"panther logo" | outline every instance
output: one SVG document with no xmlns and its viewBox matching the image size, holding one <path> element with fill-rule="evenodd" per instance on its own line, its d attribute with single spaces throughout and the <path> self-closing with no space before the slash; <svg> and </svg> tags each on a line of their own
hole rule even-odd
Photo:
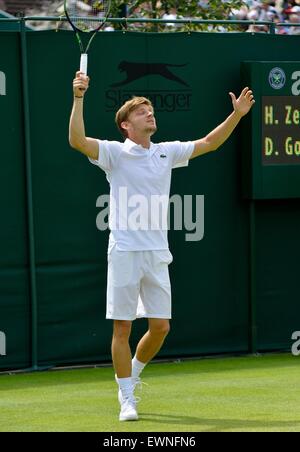
<svg viewBox="0 0 300 452">
<path fill-rule="evenodd" d="M 118 68 L 120 72 L 125 72 L 127 76 L 125 80 L 109 85 L 112 87 L 119 87 L 127 84 L 143 77 L 151 75 L 158 75 L 170 80 L 174 81 L 189 88 L 189 85 L 183 80 L 171 72 L 169 68 L 178 67 L 184 67 L 188 64 L 175 65 L 177 64 L 151 63 L 138 63 L 123 61 L 119 64 Z"/>
</svg>

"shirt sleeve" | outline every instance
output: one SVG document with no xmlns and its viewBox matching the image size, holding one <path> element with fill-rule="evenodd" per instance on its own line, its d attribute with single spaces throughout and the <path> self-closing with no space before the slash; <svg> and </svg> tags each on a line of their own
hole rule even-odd
<svg viewBox="0 0 300 452">
<path fill-rule="evenodd" d="M 194 143 L 190 141 L 186 142 L 175 141 L 173 142 L 166 143 L 166 144 L 168 148 L 168 153 L 171 154 L 172 162 L 172 168 L 176 168 L 188 166 L 189 160 L 194 150 Z"/>
<path fill-rule="evenodd" d="M 103 140 L 98 140 L 99 149 L 98 158 L 97 160 L 92 159 L 88 158 L 91 163 L 99 167 L 106 172 L 111 172 L 116 165 L 121 151 L 120 148 L 120 143 L 111 141 Z"/>
</svg>

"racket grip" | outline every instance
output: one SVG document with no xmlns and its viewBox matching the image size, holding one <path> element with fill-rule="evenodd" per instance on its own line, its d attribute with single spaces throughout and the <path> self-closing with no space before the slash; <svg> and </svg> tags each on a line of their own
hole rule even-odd
<svg viewBox="0 0 300 452">
<path fill-rule="evenodd" d="M 84 54 L 81 54 L 80 67 L 80 72 L 84 73 L 84 75 L 87 75 L 88 56 L 86 53 L 82 53 Z"/>
</svg>

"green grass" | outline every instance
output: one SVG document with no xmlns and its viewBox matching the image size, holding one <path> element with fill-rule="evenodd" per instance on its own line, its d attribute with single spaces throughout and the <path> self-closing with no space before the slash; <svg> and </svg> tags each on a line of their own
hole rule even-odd
<svg viewBox="0 0 300 452">
<path fill-rule="evenodd" d="M 155 432 L 221 431 L 300 431 L 300 358 L 289 355 L 268 355 L 259 357 L 252 357 L 213 359 L 163 364 L 149 364 L 143 374 L 144 380 L 148 385 L 143 388 L 141 401 L 139 407 L 140 420 L 136 422 L 119 423 L 118 418 L 119 408 L 113 370 L 109 368 L 87 369 L 43 372 L 28 374 L 0 375 L 0 431 L 48 431 Z"/>
</svg>

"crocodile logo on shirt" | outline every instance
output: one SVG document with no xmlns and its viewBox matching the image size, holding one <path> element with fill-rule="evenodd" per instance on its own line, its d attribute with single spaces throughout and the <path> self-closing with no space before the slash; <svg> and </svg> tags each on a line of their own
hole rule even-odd
<svg viewBox="0 0 300 452">
<path fill-rule="evenodd" d="M 165 154 L 161 154 L 160 157 L 161 158 L 166 158 L 167 156 Z"/>
</svg>

